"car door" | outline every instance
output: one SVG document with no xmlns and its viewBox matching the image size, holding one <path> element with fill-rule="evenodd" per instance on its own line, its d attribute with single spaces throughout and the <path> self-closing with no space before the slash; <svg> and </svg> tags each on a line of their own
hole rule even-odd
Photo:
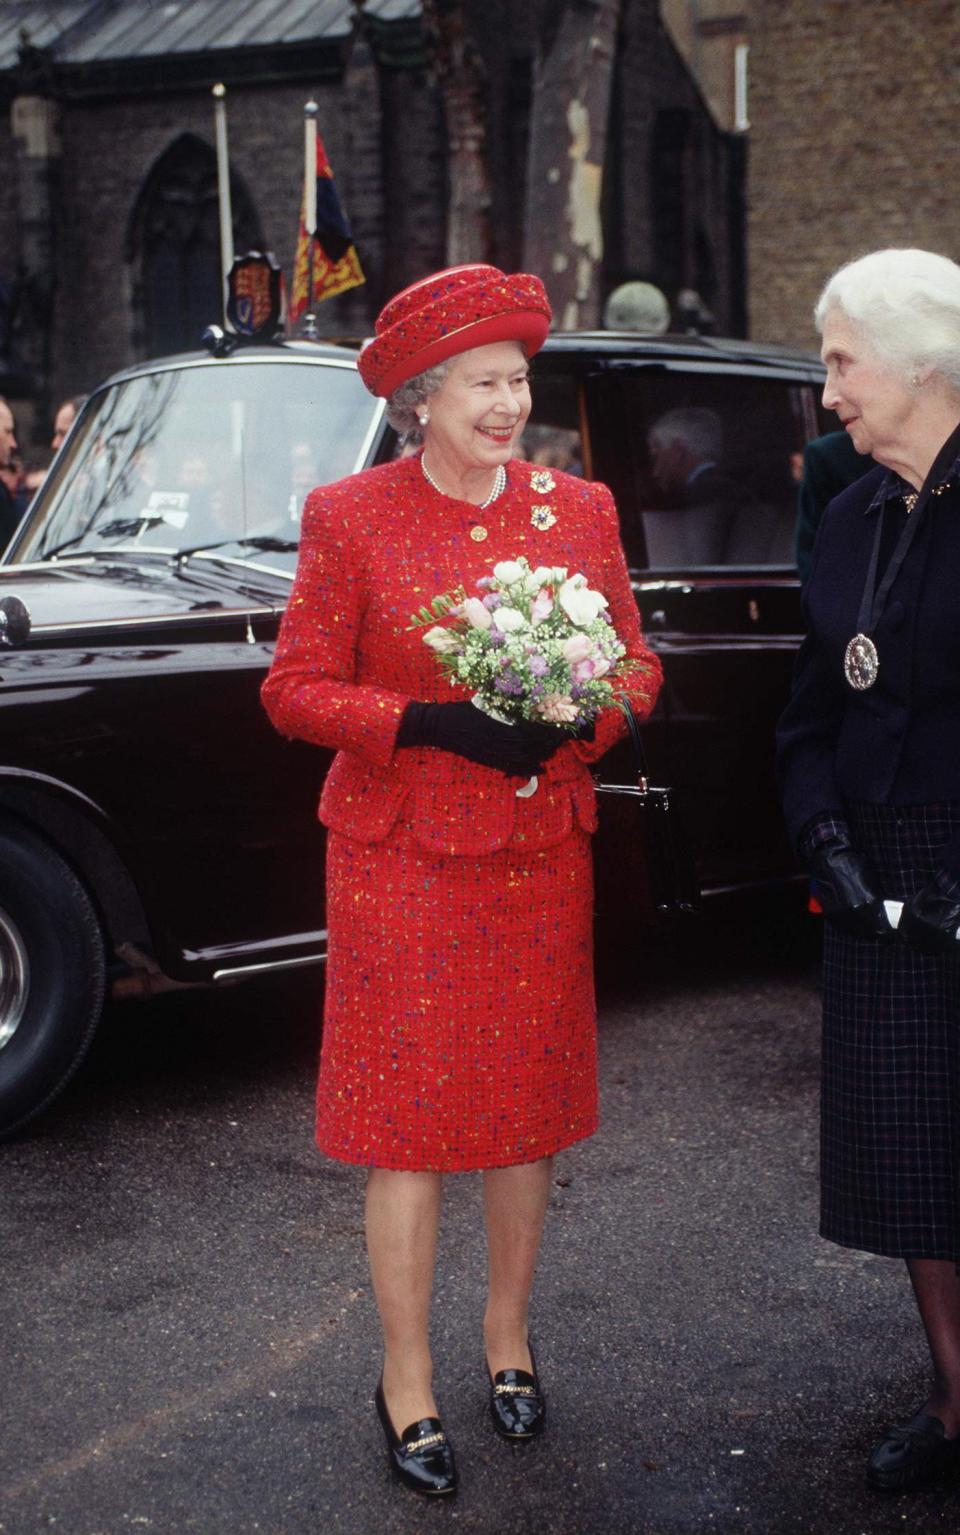
<svg viewBox="0 0 960 1535">
<path fill-rule="evenodd" d="M 646 631 L 664 661 L 665 682 L 661 703 L 663 726 L 650 741 L 654 773 L 676 788 L 705 893 L 785 877 L 793 866 L 781 821 L 774 775 L 774 726 L 787 696 L 801 624 L 794 556 L 796 487 L 803 445 L 816 431 L 814 371 L 694 358 L 648 362 L 616 359 L 589 372 L 582 385 L 592 475 L 612 485 L 620 509 L 623 538 Z M 689 439 L 703 457 L 692 470 L 693 448 L 684 456 L 677 445 Z"/>
</svg>

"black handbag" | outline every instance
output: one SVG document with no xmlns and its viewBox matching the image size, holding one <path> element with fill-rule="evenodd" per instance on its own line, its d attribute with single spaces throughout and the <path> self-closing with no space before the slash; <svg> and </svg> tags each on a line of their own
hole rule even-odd
<svg viewBox="0 0 960 1535">
<path fill-rule="evenodd" d="M 599 824 L 594 839 L 596 882 L 596 916 L 617 924 L 694 914 L 700 910 L 701 894 L 695 868 L 678 821 L 673 791 L 669 788 L 650 786 L 638 722 L 628 702 L 618 699 L 628 725 L 636 763 L 637 781 L 634 785 L 595 781 Z"/>
</svg>

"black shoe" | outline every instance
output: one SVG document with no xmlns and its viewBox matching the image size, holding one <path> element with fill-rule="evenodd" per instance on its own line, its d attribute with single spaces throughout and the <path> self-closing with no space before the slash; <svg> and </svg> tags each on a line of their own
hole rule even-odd
<svg viewBox="0 0 960 1535">
<path fill-rule="evenodd" d="M 490 1409 L 494 1427 L 501 1436 L 515 1443 L 529 1440 L 541 1432 L 545 1424 L 546 1405 L 536 1372 L 532 1347 L 530 1353 L 532 1372 L 510 1368 L 499 1371 L 491 1379 Z"/>
<path fill-rule="evenodd" d="M 893 1426 L 869 1456 L 866 1472 L 867 1484 L 876 1489 L 896 1491 L 918 1486 L 934 1478 L 943 1471 L 960 1464 L 960 1439 L 946 1440 L 943 1422 L 921 1410 L 906 1424 Z"/>
<path fill-rule="evenodd" d="M 399 1437 L 394 1428 L 386 1405 L 381 1377 L 375 1392 L 375 1404 L 384 1432 L 391 1469 L 402 1483 L 413 1491 L 432 1496 L 450 1494 L 456 1492 L 457 1476 L 452 1447 L 438 1418 L 428 1417 L 409 1425 Z"/>
</svg>

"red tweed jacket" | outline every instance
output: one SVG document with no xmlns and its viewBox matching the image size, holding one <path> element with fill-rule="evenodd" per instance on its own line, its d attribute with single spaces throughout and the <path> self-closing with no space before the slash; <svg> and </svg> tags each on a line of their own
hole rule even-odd
<svg viewBox="0 0 960 1535">
<path fill-rule="evenodd" d="M 620 710 L 610 709 L 598 718 L 594 742 L 566 742 L 550 760 L 533 797 L 516 798 L 517 779 L 432 748 L 393 749 L 400 718 L 408 700 L 445 701 L 469 696 L 466 690 L 452 687 L 410 618 L 436 595 L 463 585 L 472 596 L 475 581 L 502 560 L 526 556 L 531 565 L 565 566 L 607 595 L 610 617 L 634 664 L 626 694 L 641 719 L 651 711 L 661 682 L 661 664 L 645 644 L 619 541 L 615 506 L 606 486 L 511 460 L 505 493 L 485 511 L 432 490 L 414 457 L 377 467 L 311 493 L 305 506 L 297 575 L 262 698 L 277 730 L 338 751 L 321 793 L 320 818 L 329 827 L 365 843 L 387 837 L 402 813 L 421 844 L 437 852 L 476 855 L 517 843 L 530 850 L 563 841 L 577 822 L 589 832 L 597 824 L 589 762 L 599 758 L 626 729 Z"/>
</svg>

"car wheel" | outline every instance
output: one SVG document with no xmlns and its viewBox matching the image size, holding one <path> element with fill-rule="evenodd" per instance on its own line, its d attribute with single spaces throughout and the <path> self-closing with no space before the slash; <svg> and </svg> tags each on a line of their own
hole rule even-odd
<svg viewBox="0 0 960 1535">
<path fill-rule="evenodd" d="M 0 826 L 0 1136 L 8 1136 L 44 1109 L 65 1086 L 85 1055 L 99 1021 L 104 994 L 105 956 L 99 921 L 88 894 L 71 869 L 54 850 L 28 832 Z"/>
</svg>

